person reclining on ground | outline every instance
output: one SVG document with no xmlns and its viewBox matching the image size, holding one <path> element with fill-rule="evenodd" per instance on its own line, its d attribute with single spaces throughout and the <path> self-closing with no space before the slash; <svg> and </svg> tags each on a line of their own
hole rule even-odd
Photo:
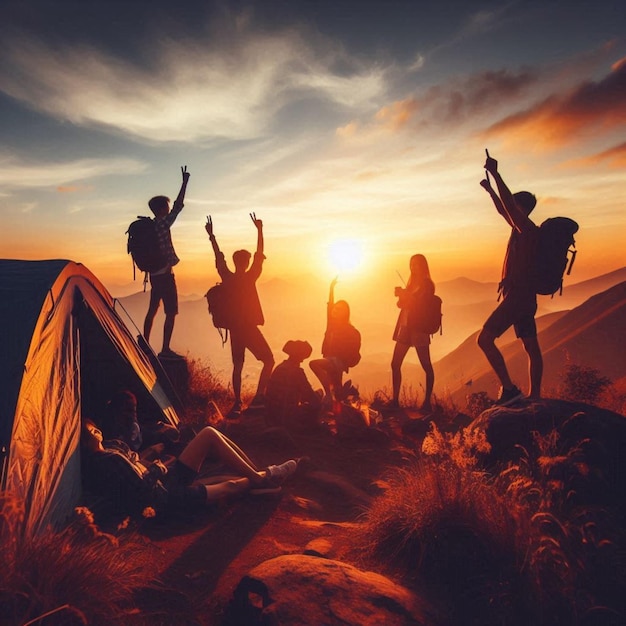
<svg viewBox="0 0 626 626">
<path fill-rule="evenodd" d="M 281 490 L 280 484 L 297 469 L 297 460 L 291 460 L 259 470 L 237 445 L 212 427 L 204 427 L 185 448 L 169 469 L 159 461 L 144 463 L 136 453 L 120 440 L 103 441 L 102 432 L 92 420 L 85 419 L 82 426 L 81 442 L 83 454 L 83 472 L 87 485 L 94 493 L 109 499 L 116 513 L 129 514 L 142 514 L 148 506 L 157 512 L 188 512 L 201 510 L 217 500 L 249 491 L 254 494 L 276 493 Z M 240 477 L 215 484 L 198 483 L 198 474 L 206 459 L 221 462 Z"/>
</svg>

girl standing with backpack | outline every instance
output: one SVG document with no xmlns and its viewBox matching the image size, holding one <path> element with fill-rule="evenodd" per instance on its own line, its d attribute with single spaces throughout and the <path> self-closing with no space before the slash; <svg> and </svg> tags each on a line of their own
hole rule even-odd
<svg viewBox="0 0 626 626">
<path fill-rule="evenodd" d="M 395 287 L 395 295 L 398 299 L 397 306 L 401 309 L 397 321 L 392 340 L 396 342 L 391 364 L 393 397 L 389 404 L 389 408 L 399 408 L 399 397 L 402 379 L 401 367 L 405 357 L 411 347 L 415 347 L 420 363 L 426 375 L 425 397 L 420 409 L 424 413 L 432 412 L 431 398 L 434 382 L 434 372 L 430 355 L 430 334 L 419 328 L 416 322 L 419 317 L 420 304 L 426 299 L 432 297 L 435 292 L 435 285 L 431 278 L 427 261 L 423 254 L 416 254 L 410 258 L 410 276 L 405 288 Z"/>
</svg>

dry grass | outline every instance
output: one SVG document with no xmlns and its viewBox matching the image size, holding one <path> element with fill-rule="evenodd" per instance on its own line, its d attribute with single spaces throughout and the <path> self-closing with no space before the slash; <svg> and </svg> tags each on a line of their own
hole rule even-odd
<svg viewBox="0 0 626 626">
<path fill-rule="evenodd" d="M 220 377 L 212 371 L 210 365 L 200 359 L 189 359 L 188 363 L 189 377 L 189 386 L 185 416 L 183 416 L 183 423 L 190 422 L 195 423 L 200 421 L 204 424 L 211 423 L 213 417 L 210 407 L 210 401 L 215 402 L 222 413 L 228 412 L 233 400 L 232 393 L 227 386 L 225 387 Z"/>
<path fill-rule="evenodd" d="M 7 623 L 18 624 L 44 623 L 48 625 L 97 624 L 127 623 L 133 614 L 135 593 L 155 583 L 150 573 L 150 552 L 143 541 L 131 533 L 125 533 L 118 537 L 101 531 L 93 522 L 93 515 L 85 508 L 76 509 L 74 520 L 59 533 L 49 529 L 31 538 L 22 537 L 18 530 L 24 509 L 17 499 L 6 493 L 1 496 L 2 512 L 0 519 L 0 542 L 4 563 L 0 571 L 0 613 Z"/>
<path fill-rule="evenodd" d="M 623 530 L 609 509 L 585 504 L 584 489 L 599 485 L 583 455 L 584 443 L 566 453 L 559 452 L 557 432 L 537 439 L 538 457 L 524 456 L 493 478 L 478 470 L 478 457 L 486 451 L 487 442 L 469 432 L 441 433 L 434 426 L 423 442 L 423 458 L 406 468 L 391 472 L 385 493 L 375 500 L 365 515 L 363 525 L 363 549 L 381 568 L 402 575 L 422 590 L 428 589 L 448 614 L 451 624 L 571 626 L 581 624 L 623 624 L 623 598 L 626 591 L 626 561 Z"/>
</svg>

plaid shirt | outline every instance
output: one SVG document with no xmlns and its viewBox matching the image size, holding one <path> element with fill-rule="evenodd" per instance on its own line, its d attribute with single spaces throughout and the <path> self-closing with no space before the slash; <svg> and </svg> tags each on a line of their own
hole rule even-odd
<svg viewBox="0 0 626 626">
<path fill-rule="evenodd" d="M 180 260 L 175 252 L 172 241 L 170 228 L 182 210 L 183 206 L 175 203 L 170 212 L 165 217 L 154 217 L 154 222 L 161 250 L 167 259 L 168 266 L 175 266 Z"/>
</svg>

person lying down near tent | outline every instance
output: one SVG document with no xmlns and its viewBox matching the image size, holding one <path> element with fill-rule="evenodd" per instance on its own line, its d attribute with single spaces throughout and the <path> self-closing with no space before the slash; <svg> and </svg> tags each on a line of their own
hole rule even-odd
<svg viewBox="0 0 626 626">
<path fill-rule="evenodd" d="M 103 496 L 114 507 L 115 513 L 135 515 L 143 513 L 146 508 L 153 508 L 156 513 L 189 512 L 203 510 L 218 500 L 248 492 L 255 495 L 281 492 L 281 482 L 296 471 L 299 462 L 292 459 L 278 465 L 271 465 L 260 471 L 238 446 L 214 428 L 205 426 L 187 445 L 169 469 L 161 461 L 145 462 L 125 443 L 119 440 L 103 440 L 102 432 L 92 420 L 85 419 L 82 425 L 81 442 L 83 465 L 83 476 L 87 487 L 94 495 Z M 206 484 L 198 480 L 199 471 L 206 459 L 222 463 L 238 477 L 225 480 L 215 484 Z"/>
</svg>

